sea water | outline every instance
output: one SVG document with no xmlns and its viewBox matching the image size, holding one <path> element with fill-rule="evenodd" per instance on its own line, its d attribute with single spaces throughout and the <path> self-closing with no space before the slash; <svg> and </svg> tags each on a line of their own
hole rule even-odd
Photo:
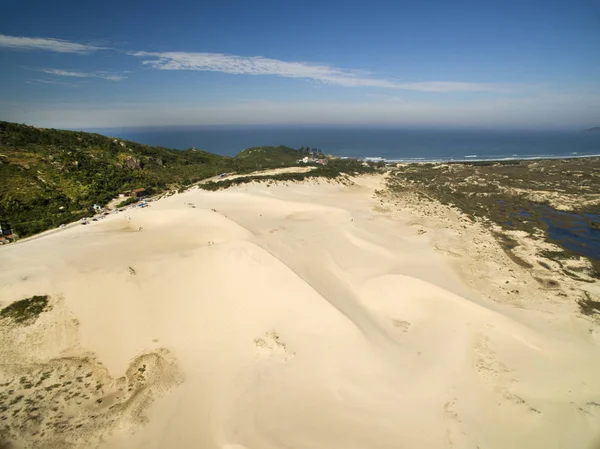
<svg viewBox="0 0 600 449">
<path fill-rule="evenodd" d="M 179 127 L 157 128 L 116 128 L 87 130 L 146 144 L 179 149 L 196 148 L 223 155 L 233 156 L 243 149 L 256 146 L 281 145 L 297 148 L 302 146 L 321 149 L 324 153 L 344 157 L 384 159 L 390 161 L 452 161 L 522 159 L 576 157 L 600 155 L 600 133 L 573 131 L 531 132 L 517 131 L 425 130 L 358 128 L 277 127 Z"/>
</svg>

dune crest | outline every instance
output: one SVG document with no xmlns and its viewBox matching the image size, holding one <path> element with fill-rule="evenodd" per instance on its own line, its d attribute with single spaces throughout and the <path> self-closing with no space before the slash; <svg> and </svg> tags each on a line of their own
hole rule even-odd
<svg viewBox="0 0 600 449">
<path fill-rule="evenodd" d="M 0 252 L 7 269 L 0 273 L 4 305 L 41 292 L 51 294 L 55 305 L 19 336 L 14 327 L 0 323 L 3 356 L 0 372 L 0 392 L 5 395 L 22 374 L 29 379 L 53 370 L 34 392 L 32 407 L 45 407 L 39 429 L 13 416 L 14 407 L 4 413 L 0 426 L 10 426 L 4 440 L 29 447 L 57 447 L 59 436 L 65 444 L 59 447 L 218 449 L 321 448 L 506 448 L 591 447 L 600 432 L 600 350 L 597 324 L 576 314 L 557 321 L 571 306 L 554 301 L 542 310 L 524 306 L 543 302 L 542 296 L 520 301 L 517 306 L 482 295 L 482 279 L 471 282 L 460 254 L 449 254 L 454 236 L 385 203 L 374 192 L 382 186 L 380 177 L 367 177 L 351 183 L 252 184 L 217 192 L 193 190 L 94 223 L 5 248 Z M 64 395 L 89 397 L 69 410 L 75 419 L 58 433 L 40 433 L 49 420 L 53 400 L 62 401 L 57 413 L 66 414 Z M 38 391 L 57 376 L 84 382 L 79 396 L 64 388 L 36 400 Z M 505 274 L 485 270 L 490 288 L 500 285 Z M 516 284 L 526 277 L 525 269 L 514 265 Z"/>
</svg>

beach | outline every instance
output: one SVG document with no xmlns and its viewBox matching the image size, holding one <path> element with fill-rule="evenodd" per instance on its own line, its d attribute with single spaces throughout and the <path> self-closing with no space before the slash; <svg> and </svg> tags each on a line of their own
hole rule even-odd
<svg viewBox="0 0 600 449">
<path fill-rule="evenodd" d="M 510 257 L 488 229 L 445 204 L 386 194 L 386 174 L 346 178 L 345 182 L 313 179 L 299 183 L 267 182 L 245 184 L 214 192 L 195 187 L 139 208 L 132 208 L 85 226 L 72 226 L 39 238 L 0 247 L 0 308 L 33 295 L 48 295 L 49 307 L 27 326 L 0 319 L 0 447 L 139 449 L 400 448 L 593 448 L 600 444 L 600 338 L 598 317 L 581 315 L 577 301 L 583 297 L 581 283 L 539 263 L 539 244 L 515 230 L 520 264 Z M 600 297 L 598 281 L 583 284 L 591 298 Z M 584 264 L 583 259 L 569 262 L 574 267 Z"/>
</svg>

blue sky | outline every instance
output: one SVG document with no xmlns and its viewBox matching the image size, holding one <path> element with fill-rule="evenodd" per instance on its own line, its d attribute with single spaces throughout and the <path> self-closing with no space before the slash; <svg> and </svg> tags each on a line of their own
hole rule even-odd
<svg viewBox="0 0 600 449">
<path fill-rule="evenodd" d="M 411 1 L 197 1 L 114 1 L 92 2 L 65 0 L 59 2 L 3 0 L 0 21 L 0 119 L 63 128 L 117 127 L 122 126 L 300 124 L 367 126 L 577 129 L 600 125 L 600 1 Z"/>
</svg>

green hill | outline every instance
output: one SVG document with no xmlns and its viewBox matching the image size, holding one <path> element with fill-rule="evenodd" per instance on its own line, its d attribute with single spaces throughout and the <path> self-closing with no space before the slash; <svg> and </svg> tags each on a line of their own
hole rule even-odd
<svg viewBox="0 0 600 449">
<path fill-rule="evenodd" d="M 104 204 L 120 192 L 137 188 L 158 191 L 172 185 L 181 186 L 232 169 L 233 159 L 193 149 L 182 151 L 144 145 L 91 133 L 44 129 L 0 121 L 0 225 L 8 226 L 22 237 L 69 222 L 90 214 L 90 206 L 95 203 Z"/>
<path fill-rule="evenodd" d="M 10 229 L 21 238 L 92 215 L 92 204 L 104 205 L 119 193 L 136 189 L 144 189 L 149 194 L 167 189 L 178 189 L 200 180 L 225 172 L 248 173 L 258 169 L 276 168 L 296 165 L 298 160 L 306 156 L 325 158 L 320 150 L 305 148 L 298 150 L 283 146 L 248 148 L 232 158 L 218 155 L 195 149 L 177 150 L 145 145 L 91 133 L 38 128 L 0 121 L 0 225 L 4 231 Z M 292 181 L 313 177 L 336 177 L 343 173 L 360 173 L 372 170 L 356 160 L 332 159 L 326 167 L 322 166 L 308 173 L 274 175 L 273 179 Z M 234 182 L 205 184 L 206 189 L 215 189 L 246 182 L 267 179 L 248 176 Z"/>
<path fill-rule="evenodd" d="M 296 164 L 298 160 L 305 156 L 297 150 L 283 146 L 266 146 L 264 147 L 255 147 L 246 149 L 242 151 L 234 157 L 235 162 L 240 165 L 245 167 L 257 169 L 270 168 L 274 168 L 283 166 Z"/>
</svg>

